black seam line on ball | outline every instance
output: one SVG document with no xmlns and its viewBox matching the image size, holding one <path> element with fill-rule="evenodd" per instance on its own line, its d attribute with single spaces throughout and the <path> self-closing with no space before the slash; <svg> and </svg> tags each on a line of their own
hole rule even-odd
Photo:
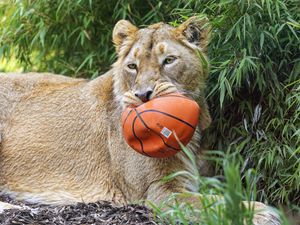
<svg viewBox="0 0 300 225">
<path fill-rule="evenodd" d="M 142 151 L 144 155 L 151 157 L 153 156 L 148 155 L 144 150 L 143 144 L 139 137 L 137 136 L 135 132 L 134 127 L 136 120 L 138 117 L 138 111 L 137 113 L 136 109 L 134 109 L 136 113 L 136 115 L 132 123 L 132 131 L 136 139 L 140 142 L 141 148 Z"/>
<path fill-rule="evenodd" d="M 177 151 L 181 151 L 181 149 L 174 148 L 173 146 L 168 145 L 160 134 L 149 127 L 147 125 L 144 121 L 140 115 L 142 112 L 140 113 L 136 112 L 138 117 L 139 117 L 139 118 L 143 123 L 145 127 L 153 132 L 154 132 L 154 134 L 158 135 L 161 139 L 165 145 L 173 150 Z"/>
<path fill-rule="evenodd" d="M 123 129 L 124 131 L 124 127 L 127 120 L 130 114 L 132 113 L 133 109 L 131 109 L 129 113 L 127 115 L 124 121 L 123 125 Z"/>
<path fill-rule="evenodd" d="M 144 125 L 147 129 L 150 129 L 145 122 L 141 117 L 139 112 L 135 109 L 134 109 L 136 113 L 137 117 L 139 117 L 139 118 Z"/>
<path fill-rule="evenodd" d="M 196 128 L 189 123 L 179 118 L 167 113 L 157 110 L 145 110 L 139 113 L 139 115 L 140 115 L 146 112 L 155 112 L 163 114 L 171 117 L 185 124 L 195 130 Z"/>
</svg>

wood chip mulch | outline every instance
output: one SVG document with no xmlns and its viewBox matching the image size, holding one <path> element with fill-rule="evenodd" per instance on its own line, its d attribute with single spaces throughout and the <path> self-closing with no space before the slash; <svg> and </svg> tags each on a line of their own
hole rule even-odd
<svg viewBox="0 0 300 225">
<path fill-rule="evenodd" d="M 121 224 L 128 225 L 126 224 L 139 225 L 154 225 L 159 224 L 154 221 L 150 210 L 143 206 L 137 205 L 129 205 L 121 207 L 115 207 L 109 202 L 83 203 L 79 203 L 75 205 L 55 206 L 32 204 L 26 204 L 13 200 L 6 196 L 0 196 L 0 201 L 6 202 L 22 206 L 24 209 L 19 210 L 17 209 L 9 209 L 0 214 L 0 224 L 8 225 L 13 224 L 23 225 L 24 224 L 36 225 L 40 224 L 45 225 L 51 225 L 53 224 L 58 225 L 62 224 L 66 225 L 87 224 L 97 224 L 114 225 Z"/>
</svg>

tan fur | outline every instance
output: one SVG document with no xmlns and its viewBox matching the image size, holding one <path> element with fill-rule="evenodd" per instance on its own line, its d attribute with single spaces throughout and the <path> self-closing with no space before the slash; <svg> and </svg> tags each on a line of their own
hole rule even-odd
<svg viewBox="0 0 300 225">
<path fill-rule="evenodd" d="M 208 173 L 207 164 L 201 158 L 201 131 L 208 127 L 211 121 L 204 95 L 205 80 L 207 73 L 203 68 L 195 51 L 196 49 L 205 53 L 210 29 L 203 27 L 203 23 L 193 18 L 176 28 L 160 23 L 140 30 L 127 21 L 122 20 L 117 23 L 113 32 L 113 40 L 119 58 L 111 70 L 94 80 L 75 79 L 53 74 L 0 74 L 0 187 L 2 191 L 22 200 L 55 204 L 62 204 L 78 202 L 91 202 L 99 200 L 105 200 L 121 203 L 133 202 L 145 199 L 157 202 L 163 199 L 172 192 L 181 192 L 194 189 L 196 185 L 181 176 L 166 184 L 159 182 L 163 177 L 175 171 L 192 169 L 182 152 L 168 159 L 158 159 L 146 157 L 135 152 L 124 142 L 121 132 L 120 119 L 122 110 L 128 105 L 132 104 L 136 105 L 141 104 L 141 100 L 135 96 L 135 91 L 153 90 L 151 98 L 161 95 L 178 91 L 186 94 L 196 99 L 201 107 L 199 127 L 188 147 L 195 153 L 202 174 Z M 163 60 L 170 55 L 175 55 L 178 59 L 171 65 L 162 66 Z M 134 63 L 138 66 L 136 72 L 127 68 L 128 63 Z M 196 33 L 190 26 L 196 27 Z M 196 36 L 201 40 L 192 40 Z"/>
</svg>

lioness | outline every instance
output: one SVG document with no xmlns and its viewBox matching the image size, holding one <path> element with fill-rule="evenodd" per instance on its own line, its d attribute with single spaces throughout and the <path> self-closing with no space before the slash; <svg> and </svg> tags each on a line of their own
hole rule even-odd
<svg viewBox="0 0 300 225">
<path fill-rule="evenodd" d="M 120 116 L 123 109 L 130 104 L 138 105 L 157 96 L 175 92 L 181 92 L 192 97 L 199 103 L 201 110 L 199 125 L 195 134 L 188 146 L 198 157 L 199 167 L 203 173 L 205 163 L 201 160 L 200 137 L 201 131 L 208 127 L 211 121 L 207 105 L 204 99 L 204 83 L 208 72 L 199 59 L 198 51 L 205 56 L 210 32 L 205 20 L 201 20 L 193 17 L 176 28 L 164 23 L 155 24 L 143 29 L 139 29 L 128 21 L 122 20 L 117 23 L 113 32 L 113 41 L 115 45 L 118 59 L 110 71 L 94 80 L 76 79 L 59 75 L 30 73 L 26 74 L 0 74 L 0 133 L 1 137 L 0 156 L 0 183 L 1 191 L 22 200 L 52 204 L 64 204 L 102 200 L 112 201 L 116 203 L 126 203 L 144 199 L 158 203 L 171 193 L 194 189 L 194 184 L 180 176 L 165 184 L 160 182 L 162 178 L 178 170 L 189 170 L 190 166 L 182 152 L 173 157 L 165 159 L 150 158 L 136 153 L 123 140 L 120 123 Z M 277 223 L 268 211 L 256 215 L 256 220 L 267 218 L 272 225 Z M 261 208 L 262 204 L 256 203 Z"/>
</svg>

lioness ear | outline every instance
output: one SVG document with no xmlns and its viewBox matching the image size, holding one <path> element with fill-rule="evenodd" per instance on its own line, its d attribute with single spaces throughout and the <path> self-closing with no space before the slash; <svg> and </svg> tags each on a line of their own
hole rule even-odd
<svg viewBox="0 0 300 225">
<path fill-rule="evenodd" d="M 138 28 L 126 20 L 122 20 L 118 21 L 114 28 L 113 33 L 113 43 L 114 43 L 116 48 L 116 52 L 119 52 L 120 48 L 122 44 L 126 38 L 131 37 L 137 32 Z"/>
<path fill-rule="evenodd" d="M 209 41 L 210 35 L 211 27 L 208 23 L 208 18 L 191 17 L 177 28 L 180 33 L 183 34 L 189 43 L 198 47 L 200 47 L 203 52 L 206 52 Z"/>
</svg>

